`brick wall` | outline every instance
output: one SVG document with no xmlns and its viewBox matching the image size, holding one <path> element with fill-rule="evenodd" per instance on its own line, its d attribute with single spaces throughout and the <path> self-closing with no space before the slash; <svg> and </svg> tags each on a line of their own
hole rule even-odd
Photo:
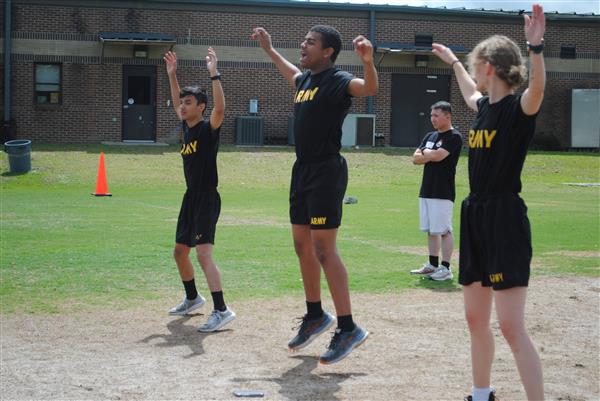
<svg viewBox="0 0 600 401">
<path fill-rule="evenodd" d="M 333 17 L 295 16 L 288 18 L 277 15 L 254 13 L 229 13 L 225 14 L 216 12 L 178 10 L 174 11 L 154 9 L 136 9 L 116 8 L 108 9 L 88 7 L 75 8 L 54 6 L 48 7 L 37 5 L 15 4 L 15 18 L 12 30 L 20 32 L 68 32 L 96 34 L 102 31 L 131 32 L 159 32 L 185 38 L 189 34 L 193 37 L 211 37 L 218 33 L 218 37 L 224 39 L 248 39 L 254 26 L 264 26 L 269 30 L 275 40 L 296 40 L 298 44 L 311 26 L 317 24 L 327 24 L 335 26 L 345 39 L 349 40 L 358 33 L 368 33 L 368 19 L 344 18 Z M 36 21 L 35 25 L 30 23 Z"/>
<path fill-rule="evenodd" d="M 321 16 L 297 15 L 290 16 L 254 13 L 126 8 L 66 7 L 20 4 L 13 3 L 13 31 L 22 34 L 36 32 L 41 34 L 60 33 L 87 35 L 85 40 L 95 40 L 100 31 L 156 32 L 175 35 L 179 43 L 185 43 L 189 35 L 192 42 L 210 39 L 237 41 L 235 46 L 256 46 L 248 41 L 252 27 L 262 25 L 269 30 L 277 47 L 297 48 L 309 27 L 317 23 L 330 24 L 339 29 L 347 46 L 354 35 L 368 32 L 368 16 L 365 12 L 332 14 L 323 12 Z M 13 62 L 13 113 L 17 121 L 18 135 L 42 141 L 61 142 L 121 141 L 121 120 L 122 64 L 134 64 L 139 61 L 131 59 L 107 59 L 102 65 L 99 59 L 88 61 L 65 57 L 56 59 L 63 62 L 63 106 L 50 109 L 37 108 L 33 104 L 33 62 L 42 56 L 22 55 Z M 222 143 L 234 143 L 235 117 L 247 115 L 249 99 L 259 99 L 259 114 L 264 116 L 266 143 L 287 143 L 288 116 L 292 113 L 292 90 L 271 63 L 249 63 L 239 60 L 220 64 L 228 109 L 222 130 Z M 484 18 L 442 18 L 389 16 L 377 13 L 377 42 L 413 43 L 415 33 L 431 33 L 436 41 L 472 48 L 477 42 L 493 33 L 504 34 L 513 38 L 525 49 L 521 17 L 499 22 Z M 566 147 L 569 142 L 569 109 L 570 89 L 600 87 L 600 74 L 581 74 L 555 73 L 549 75 L 545 102 L 538 123 L 540 143 L 552 141 Z M 561 44 L 576 44 L 578 52 L 597 59 L 600 55 L 600 31 L 584 24 L 554 23 L 549 21 L 546 36 L 546 55 L 557 55 Z M 156 133 L 157 141 L 165 141 L 178 134 L 178 123 L 175 112 L 165 104 L 170 97 L 168 81 L 161 59 L 145 61 L 157 65 Z M 380 91 L 373 101 L 376 118 L 376 132 L 384 134 L 389 145 L 391 130 L 391 78 L 394 70 L 382 68 L 380 72 Z M 450 99 L 455 109 L 454 122 L 464 134 L 475 114 L 465 106 L 456 82 L 452 75 Z M 180 85 L 197 84 L 210 89 L 211 84 L 205 67 L 181 63 L 178 74 Z M 350 113 L 367 113 L 367 99 L 355 99 Z M 407 67 L 403 73 L 425 73 L 429 71 Z M 360 66 L 343 66 L 361 77 Z"/>
<path fill-rule="evenodd" d="M 17 122 L 18 136 L 43 142 L 86 142 L 121 141 L 121 66 L 109 65 L 99 65 L 63 64 L 63 106 L 49 107 L 33 106 L 33 62 L 13 62 L 13 115 Z"/>
<path fill-rule="evenodd" d="M 516 41 L 521 47 L 522 51 L 526 51 L 522 20 L 517 18 L 513 24 L 503 23 L 479 22 L 479 19 L 469 22 L 446 22 L 426 20 L 403 20 L 382 18 L 377 20 L 377 38 L 379 42 L 413 43 L 415 34 L 420 33 L 433 34 L 433 40 L 445 44 L 462 45 L 469 49 L 473 48 L 478 42 L 494 34 L 505 35 Z M 545 36 L 545 53 L 559 52 L 562 44 L 575 44 L 579 52 L 600 54 L 600 30 L 595 26 L 582 26 L 576 27 L 562 23 L 556 24 L 548 21 Z"/>
<path fill-rule="evenodd" d="M 600 88 L 600 77 L 590 78 L 585 79 L 569 77 L 569 74 L 564 73 L 562 74 L 550 74 L 548 75 L 544 101 L 537 121 L 536 136 L 533 143 L 535 147 L 553 149 L 570 147 L 571 129 L 571 89 L 587 89 Z M 598 115 L 589 117 L 598 119 Z"/>
</svg>

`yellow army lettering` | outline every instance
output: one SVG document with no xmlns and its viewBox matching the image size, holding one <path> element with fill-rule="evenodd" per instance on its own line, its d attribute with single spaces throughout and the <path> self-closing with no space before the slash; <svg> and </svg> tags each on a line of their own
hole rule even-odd
<svg viewBox="0 0 600 401">
<path fill-rule="evenodd" d="M 489 276 L 490 280 L 492 283 L 496 283 L 503 282 L 503 273 L 498 273 L 494 274 L 490 274 Z"/>
<path fill-rule="evenodd" d="M 313 89 L 302 90 L 298 91 L 294 99 L 294 103 L 298 103 L 305 102 L 310 100 L 312 101 L 319 88 L 320 87 L 317 87 Z"/>
<path fill-rule="evenodd" d="M 469 140 L 468 138 L 470 148 L 490 148 L 493 140 L 497 133 L 496 129 L 490 132 L 486 129 L 487 130 L 478 130 L 476 131 L 472 129 L 469 132 Z"/>
<path fill-rule="evenodd" d="M 326 222 L 326 217 L 312 217 L 311 220 L 311 224 L 314 225 L 324 225 Z"/>
<path fill-rule="evenodd" d="M 183 144 L 181 149 L 180 152 L 183 155 L 188 155 L 196 152 L 197 150 L 197 141 L 194 141 L 188 144 Z"/>
</svg>

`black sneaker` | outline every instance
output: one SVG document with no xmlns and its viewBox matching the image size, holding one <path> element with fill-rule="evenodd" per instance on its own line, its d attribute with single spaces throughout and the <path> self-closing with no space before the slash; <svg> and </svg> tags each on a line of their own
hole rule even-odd
<svg viewBox="0 0 600 401">
<path fill-rule="evenodd" d="M 344 332 L 337 328 L 334 334 L 326 352 L 321 356 L 319 362 L 322 364 L 332 364 L 340 361 L 346 357 L 353 349 L 361 345 L 367 338 L 369 334 L 368 332 L 357 325 L 356 324 L 354 330 L 348 332 Z"/>
<path fill-rule="evenodd" d="M 288 344 L 289 350 L 298 350 L 303 348 L 310 344 L 315 338 L 330 328 L 335 322 L 336 318 L 325 311 L 321 317 L 314 319 L 307 319 L 307 315 L 301 318 L 301 323 L 299 327 L 298 333 Z"/>
<path fill-rule="evenodd" d="M 489 395 L 488 400 L 489 401 L 499 401 L 499 400 L 495 395 L 495 390 L 492 390 Z M 472 401 L 472 395 L 470 395 L 465 397 L 464 396 L 464 401 Z"/>
</svg>

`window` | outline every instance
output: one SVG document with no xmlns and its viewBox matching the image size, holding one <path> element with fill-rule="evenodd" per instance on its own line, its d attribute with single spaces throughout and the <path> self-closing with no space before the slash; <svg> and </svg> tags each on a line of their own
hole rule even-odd
<svg viewBox="0 0 600 401">
<path fill-rule="evenodd" d="M 35 64 L 35 94 L 34 103 L 40 105 L 58 105 L 62 104 L 61 65 L 59 64 Z"/>
<path fill-rule="evenodd" d="M 560 58 L 567 59 L 575 59 L 577 58 L 576 53 L 576 45 L 561 45 L 560 54 Z"/>
</svg>

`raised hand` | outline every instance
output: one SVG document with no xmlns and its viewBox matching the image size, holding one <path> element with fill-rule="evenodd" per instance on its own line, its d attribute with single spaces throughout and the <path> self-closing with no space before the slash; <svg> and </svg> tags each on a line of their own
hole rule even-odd
<svg viewBox="0 0 600 401">
<path fill-rule="evenodd" d="M 543 36 L 545 31 L 545 17 L 542 6 L 538 4 L 534 4 L 532 7 L 532 11 L 531 16 L 524 14 L 524 27 L 526 40 L 532 45 L 536 46 L 542 43 Z"/>
<path fill-rule="evenodd" d="M 444 62 L 448 64 L 450 64 L 458 59 L 451 50 L 447 47 L 441 44 L 436 43 L 432 43 L 432 53 L 437 56 Z"/>
<path fill-rule="evenodd" d="M 261 27 L 257 27 L 253 29 L 253 33 L 251 34 L 251 38 L 254 39 L 258 41 L 261 48 L 266 51 L 270 50 L 272 47 L 272 43 L 270 34 L 263 28 Z"/>
<path fill-rule="evenodd" d="M 209 46 L 208 51 L 208 53 L 206 57 L 206 62 L 207 68 L 211 76 L 217 75 L 218 74 L 217 67 L 218 60 L 215 52 L 213 48 Z"/>
<path fill-rule="evenodd" d="M 373 58 L 373 46 L 371 42 L 367 38 L 362 35 L 358 35 L 353 41 L 353 44 L 355 52 L 363 63 L 372 62 Z"/>
<path fill-rule="evenodd" d="M 168 51 L 163 58 L 166 64 L 167 74 L 172 74 L 176 72 L 177 66 L 177 57 L 175 52 L 174 52 Z"/>
</svg>

